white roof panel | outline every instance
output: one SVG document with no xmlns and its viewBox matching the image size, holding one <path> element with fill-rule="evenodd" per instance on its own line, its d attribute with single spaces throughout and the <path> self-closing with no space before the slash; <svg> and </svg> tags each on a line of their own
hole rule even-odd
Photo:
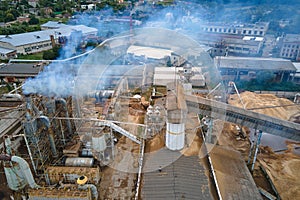
<svg viewBox="0 0 300 200">
<path fill-rule="evenodd" d="M 71 32 L 75 30 L 76 31 L 82 31 L 83 35 L 92 34 L 96 34 L 98 29 L 89 27 L 82 25 L 72 26 L 68 26 L 66 25 L 65 27 L 57 29 L 52 29 L 41 31 L 30 32 L 19 34 L 9 35 L 0 39 L 0 42 L 3 42 L 8 43 L 16 47 L 25 45 L 29 44 L 33 44 L 50 40 L 50 35 L 52 35 L 56 37 L 61 36 L 66 36 L 66 37 L 70 36 Z"/>
</svg>

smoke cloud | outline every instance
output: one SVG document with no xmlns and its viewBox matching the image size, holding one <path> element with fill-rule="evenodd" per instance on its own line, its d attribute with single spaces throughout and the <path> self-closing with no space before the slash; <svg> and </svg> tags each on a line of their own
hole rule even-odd
<svg viewBox="0 0 300 200">
<path fill-rule="evenodd" d="M 130 14 L 134 18 L 131 22 L 127 13 L 122 16 L 120 13 L 116 15 L 111 9 L 90 12 L 88 13 L 79 13 L 73 16 L 69 23 L 71 25 L 75 25 L 82 24 L 88 26 L 93 27 L 98 29 L 98 35 L 102 41 L 108 38 L 133 28 L 146 27 L 157 27 L 170 29 L 184 34 L 196 40 L 198 39 L 201 26 L 205 21 L 240 22 L 259 20 L 264 18 L 258 18 L 257 13 L 251 13 L 251 7 L 258 5 L 262 6 L 265 1 L 256 1 L 258 2 L 249 1 L 244 3 L 238 0 L 230 1 L 203 1 L 203 3 L 193 3 L 193 1 L 176 1 L 176 4 L 168 7 L 160 8 L 155 5 L 141 5 L 133 9 Z M 38 75 L 34 78 L 26 80 L 23 88 L 24 94 L 36 93 L 48 96 L 57 96 L 64 97 L 75 94 L 74 87 L 79 68 L 87 55 L 78 58 L 66 61 L 57 62 L 53 62 L 48 66 Z M 80 33 L 74 33 L 73 39 L 69 40 L 63 48 L 60 54 L 62 56 L 57 60 L 63 60 L 75 55 L 75 51 L 79 44 L 81 39 Z M 96 73 L 91 69 L 86 71 L 84 77 L 88 80 L 81 80 L 83 85 L 92 85 L 83 83 L 90 83 L 90 77 Z M 98 64 L 103 61 L 98 61 L 89 64 Z M 146 14 L 149 17 L 139 17 Z M 142 25 L 135 19 L 139 19 Z M 95 69 L 98 71 L 100 66 Z M 84 88 L 83 89 L 91 90 L 92 89 Z"/>
</svg>

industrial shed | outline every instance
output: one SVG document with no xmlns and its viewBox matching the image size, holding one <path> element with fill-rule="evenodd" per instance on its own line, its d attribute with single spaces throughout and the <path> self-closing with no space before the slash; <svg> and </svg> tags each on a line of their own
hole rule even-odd
<svg viewBox="0 0 300 200">
<path fill-rule="evenodd" d="M 296 68 L 291 61 L 283 59 L 277 58 L 269 58 L 247 57 L 216 57 L 214 60 L 215 64 L 218 68 L 222 76 L 223 80 L 229 81 L 248 80 L 252 80 L 257 78 L 257 74 L 262 72 L 266 73 L 271 73 L 275 75 L 275 81 L 280 82 L 286 82 L 292 80 L 290 75 L 296 73 Z"/>
</svg>

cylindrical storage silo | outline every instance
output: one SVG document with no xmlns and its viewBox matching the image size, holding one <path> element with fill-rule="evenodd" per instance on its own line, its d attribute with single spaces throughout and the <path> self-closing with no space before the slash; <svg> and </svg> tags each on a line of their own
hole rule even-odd
<svg viewBox="0 0 300 200">
<path fill-rule="evenodd" d="M 185 125 L 184 123 L 178 124 L 168 123 L 167 121 L 166 134 L 166 147 L 171 150 L 179 150 L 183 149 L 184 145 L 185 135 Z"/>
<path fill-rule="evenodd" d="M 105 134 L 101 135 L 93 135 L 92 138 L 92 147 L 93 151 L 98 152 L 104 151 L 106 148 L 107 147 L 106 142 Z"/>
<path fill-rule="evenodd" d="M 192 93 L 192 84 L 190 83 L 184 83 L 182 84 L 184 91 L 184 93 L 188 95 L 191 95 Z"/>
<path fill-rule="evenodd" d="M 85 167 L 89 167 L 93 166 L 94 160 L 94 158 L 80 157 L 69 157 L 67 158 L 66 158 L 65 162 L 65 166 L 72 166 Z"/>
</svg>

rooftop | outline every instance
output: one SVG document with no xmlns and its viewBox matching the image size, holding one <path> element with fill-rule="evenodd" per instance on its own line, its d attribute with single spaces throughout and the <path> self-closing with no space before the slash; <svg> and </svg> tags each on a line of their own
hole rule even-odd
<svg viewBox="0 0 300 200">
<path fill-rule="evenodd" d="M 30 32 L 18 34 L 8 35 L 4 37 L 0 38 L 0 42 L 8 43 L 14 46 L 21 46 L 29 44 L 37 43 L 47 41 L 51 40 L 50 39 L 50 35 L 52 35 L 55 37 L 64 36 L 69 37 L 73 31 L 82 31 L 82 35 L 89 34 L 96 34 L 98 29 L 89 27 L 83 25 L 71 26 L 67 26 L 60 28 L 56 29 L 52 29 L 40 31 Z"/>
<path fill-rule="evenodd" d="M 49 21 L 46 23 L 41 25 L 41 28 L 48 28 L 55 29 L 64 27 L 69 26 L 65 24 L 60 22 L 54 21 Z"/>
<path fill-rule="evenodd" d="M 286 42 L 296 42 L 300 43 L 300 34 L 288 34 L 284 37 L 283 41 Z"/>
<path fill-rule="evenodd" d="M 160 165 L 168 160 L 171 165 L 165 166 L 161 166 L 161 173 L 159 170 L 151 171 L 153 172 L 144 173 L 144 178 L 142 190 L 142 198 L 145 199 L 202 199 L 213 199 L 210 193 L 209 187 L 209 183 L 205 168 L 200 164 L 200 159 L 196 156 L 184 156 L 177 152 L 171 151 L 164 148 L 154 153 L 148 155 L 145 165 L 146 169 L 151 168 L 159 169 Z"/>
<path fill-rule="evenodd" d="M 277 58 L 270 58 L 250 57 L 216 57 L 214 60 L 215 64 L 217 64 L 219 60 L 219 68 L 233 68 L 248 69 L 259 70 L 263 69 L 264 70 L 285 71 L 296 71 L 296 68 L 290 60 L 283 59 Z"/>
<path fill-rule="evenodd" d="M 14 50 L 0 47 L 0 53 L 6 54 L 16 51 Z"/>
<path fill-rule="evenodd" d="M 41 68 L 42 67 L 36 66 L 33 64 L 15 63 L 10 63 L 12 64 L 8 64 L 2 65 L 0 67 L 0 77 L 11 76 L 27 76 L 36 75 L 40 72 Z"/>
<path fill-rule="evenodd" d="M 133 45 L 128 48 L 127 53 L 131 53 L 137 56 L 144 56 L 148 58 L 157 59 L 162 59 L 166 56 L 171 56 L 171 54 L 173 51 L 167 49 L 159 48 L 149 47 L 143 46 L 139 46 Z"/>
</svg>

